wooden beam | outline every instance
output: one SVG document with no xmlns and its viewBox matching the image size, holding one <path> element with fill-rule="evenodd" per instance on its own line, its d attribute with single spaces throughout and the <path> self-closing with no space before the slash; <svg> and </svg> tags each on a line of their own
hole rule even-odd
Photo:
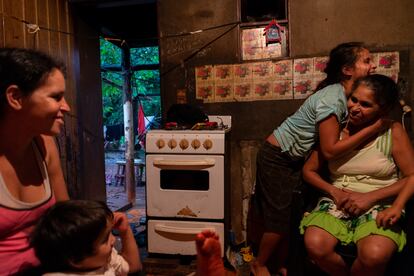
<svg viewBox="0 0 414 276">
<path fill-rule="evenodd" d="M 159 64 L 145 64 L 141 65 L 136 65 L 131 67 L 131 71 L 150 70 L 159 70 L 160 67 Z M 123 70 L 122 66 L 114 65 L 102 65 L 101 68 L 102 70 L 109 71 L 118 72 L 123 71 Z"/>
<path fill-rule="evenodd" d="M 120 49 L 122 49 L 122 65 L 121 63 L 124 78 L 123 87 L 123 100 L 124 122 L 125 151 L 126 170 L 125 171 L 125 183 L 127 191 L 128 202 L 135 206 L 136 200 L 135 173 L 134 166 L 134 132 L 133 119 L 132 96 L 132 92 L 131 81 L 132 73 L 130 63 L 130 50 L 126 45 Z"/>
</svg>

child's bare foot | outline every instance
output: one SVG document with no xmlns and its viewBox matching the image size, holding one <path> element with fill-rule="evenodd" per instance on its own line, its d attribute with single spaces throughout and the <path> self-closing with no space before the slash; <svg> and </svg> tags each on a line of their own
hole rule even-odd
<svg viewBox="0 0 414 276">
<path fill-rule="evenodd" d="M 283 267 L 282 266 L 279 270 L 277 275 L 283 276 L 287 276 L 288 275 L 287 270 L 287 268 Z"/>
<path fill-rule="evenodd" d="M 258 264 L 256 261 L 253 261 L 251 265 L 251 273 L 255 276 L 271 276 L 271 275 L 266 266 Z"/>
<path fill-rule="evenodd" d="M 221 256 L 221 249 L 218 235 L 211 231 L 206 230 L 201 233 L 197 235 L 196 239 L 197 259 L 197 276 L 225 276 L 225 271 Z"/>
</svg>

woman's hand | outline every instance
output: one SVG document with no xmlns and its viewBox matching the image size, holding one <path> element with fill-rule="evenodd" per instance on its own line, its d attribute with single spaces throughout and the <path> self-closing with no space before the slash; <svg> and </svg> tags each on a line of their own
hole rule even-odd
<svg viewBox="0 0 414 276">
<path fill-rule="evenodd" d="M 114 212 L 113 229 L 117 230 L 119 231 L 119 235 L 122 236 L 126 234 L 130 228 L 127 218 L 125 214 L 120 212 Z"/>
<path fill-rule="evenodd" d="M 339 210 L 343 208 L 343 205 L 347 202 L 349 197 L 349 193 L 348 191 L 344 189 L 340 189 L 336 187 L 332 187 L 330 194 L 334 201 L 336 205 Z"/>
<path fill-rule="evenodd" d="M 382 227 L 386 228 L 391 226 L 395 224 L 400 218 L 402 213 L 402 209 L 398 207 L 394 206 L 392 206 L 378 213 L 377 217 L 376 218 L 376 222 L 378 227 Z"/>
<path fill-rule="evenodd" d="M 350 191 L 347 191 L 349 195 L 348 194 L 348 199 L 346 202 L 343 206 L 343 210 L 347 212 L 349 214 L 353 216 L 358 216 L 362 214 L 368 210 L 374 205 L 376 201 L 370 193 L 362 193 Z"/>
</svg>

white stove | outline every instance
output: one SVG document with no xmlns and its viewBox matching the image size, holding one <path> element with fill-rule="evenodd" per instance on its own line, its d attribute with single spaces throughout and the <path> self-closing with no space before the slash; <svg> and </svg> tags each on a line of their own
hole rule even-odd
<svg viewBox="0 0 414 276">
<path fill-rule="evenodd" d="M 214 230 L 220 237 L 222 251 L 224 255 L 225 217 L 228 202 L 226 177 L 228 177 L 229 159 L 227 155 L 227 134 L 231 128 L 231 116 L 209 116 L 209 121 L 218 123 L 218 129 L 208 130 L 150 130 L 146 136 L 146 166 L 148 237 L 148 253 L 157 253 L 191 255 L 196 255 L 194 243 L 195 235 L 205 229 Z"/>
</svg>

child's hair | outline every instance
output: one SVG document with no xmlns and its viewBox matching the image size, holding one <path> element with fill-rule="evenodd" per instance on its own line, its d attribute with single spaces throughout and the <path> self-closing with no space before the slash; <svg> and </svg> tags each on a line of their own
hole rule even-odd
<svg viewBox="0 0 414 276">
<path fill-rule="evenodd" d="M 399 106 L 399 90 L 397 84 L 390 78 L 384 75 L 379 74 L 367 75 L 369 76 L 362 77 L 356 80 L 353 85 L 352 90 L 353 91 L 362 84 L 374 92 L 374 96 L 375 100 L 380 107 L 383 113 L 385 114 L 391 111 L 395 107 Z"/>
<path fill-rule="evenodd" d="M 17 85 L 24 95 L 28 95 L 34 91 L 37 88 L 43 84 L 47 77 L 54 69 L 58 69 L 65 75 L 65 67 L 62 62 L 58 61 L 46 54 L 37 50 L 20 48 L 0 48 L 0 116 L 1 116 L 6 102 L 5 97 L 5 90 L 11 85 Z"/>
<path fill-rule="evenodd" d="M 323 71 L 327 74 L 326 78 L 319 83 L 315 91 L 317 91 L 329 85 L 333 84 L 338 83 L 347 79 L 347 76 L 343 74 L 343 68 L 349 66 L 347 67 L 352 67 L 356 62 L 358 60 L 359 54 L 363 49 L 366 49 L 365 45 L 361 42 L 348 42 L 337 45 L 334 49 L 332 49 L 329 55 L 329 59 L 326 67 Z"/>
<path fill-rule="evenodd" d="M 87 200 L 70 200 L 57 203 L 46 212 L 37 225 L 31 237 L 31 244 L 42 265 L 43 269 L 47 272 L 73 270 L 71 263 L 76 263 L 81 261 L 87 257 L 94 255 L 95 251 L 96 241 L 99 235 L 106 229 L 108 221 L 113 219 L 113 214 L 104 202 Z"/>
</svg>

